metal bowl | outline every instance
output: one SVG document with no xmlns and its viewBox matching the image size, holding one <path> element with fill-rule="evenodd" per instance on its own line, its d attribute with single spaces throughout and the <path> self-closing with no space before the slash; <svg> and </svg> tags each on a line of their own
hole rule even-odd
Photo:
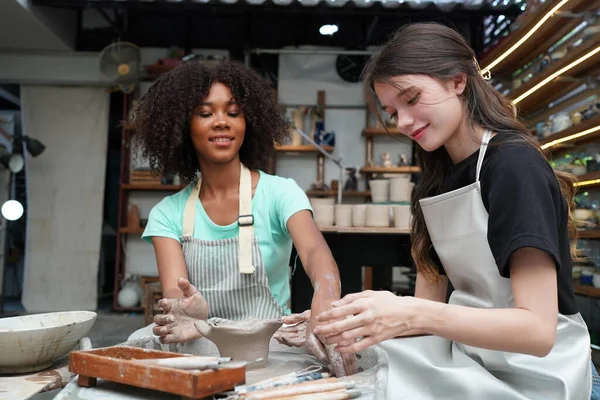
<svg viewBox="0 0 600 400">
<path fill-rule="evenodd" d="M 88 311 L 66 311 L 5 318 L 0 319 L 0 374 L 21 373 L 37 371 L 50 367 L 55 361 L 69 353 L 77 344 L 79 340 L 87 334 L 95 322 L 97 313 Z"/>
</svg>

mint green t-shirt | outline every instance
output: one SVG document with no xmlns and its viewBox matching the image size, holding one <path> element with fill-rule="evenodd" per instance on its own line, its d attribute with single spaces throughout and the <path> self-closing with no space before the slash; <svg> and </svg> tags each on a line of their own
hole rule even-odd
<svg viewBox="0 0 600 400">
<path fill-rule="evenodd" d="M 258 240 L 260 250 L 266 270 L 269 287 L 276 301 L 289 313 L 288 303 L 290 296 L 288 268 L 293 244 L 287 226 L 288 219 L 297 212 L 303 210 L 313 211 L 306 195 L 293 179 L 270 175 L 259 170 L 260 177 L 252 201 L 252 211 L 254 215 L 254 233 Z M 152 208 L 142 238 L 150 243 L 153 236 L 168 237 L 181 242 L 184 209 L 193 187 L 189 185 L 181 191 L 165 198 Z M 220 240 L 238 236 L 239 229 L 236 222 L 227 226 L 216 225 L 207 215 L 199 199 L 196 203 L 196 218 L 194 232 L 194 237 L 205 240 Z"/>
</svg>

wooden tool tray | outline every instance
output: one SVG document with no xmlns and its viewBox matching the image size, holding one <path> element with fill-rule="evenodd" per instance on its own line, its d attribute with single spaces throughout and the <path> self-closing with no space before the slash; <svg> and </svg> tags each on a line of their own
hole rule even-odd
<svg viewBox="0 0 600 400">
<path fill-rule="evenodd" d="M 69 368 L 72 373 L 79 374 L 78 385 L 86 387 L 95 386 L 97 378 L 125 384 L 179 395 L 189 398 L 203 398 L 221 392 L 233 389 L 236 385 L 245 383 L 245 367 L 198 371 L 170 368 L 159 366 L 137 363 L 133 360 L 160 358 L 187 357 L 189 355 L 125 346 L 116 346 L 83 351 L 71 351 L 69 358 Z"/>
</svg>

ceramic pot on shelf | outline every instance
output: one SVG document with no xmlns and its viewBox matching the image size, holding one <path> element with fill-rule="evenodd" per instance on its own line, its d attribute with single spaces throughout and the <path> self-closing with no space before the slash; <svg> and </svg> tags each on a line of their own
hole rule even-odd
<svg viewBox="0 0 600 400">
<path fill-rule="evenodd" d="M 352 227 L 352 212 L 353 206 L 348 204 L 336 204 L 335 207 L 335 225 L 339 227 Z"/>
<path fill-rule="evenodd" d="M 397 202 L 410 201 L 414 183 L 410 181 L 410 175 L 402 175 L 404 176 L 395 177 L 390 179 L 390 192 L 389 199 L 393 202 Z"/>
<path fill-rule="evenodd" d="M 363 204 L 352 205 L 352 226 L 357 227 L 364 227 L 366 224 L 366 206 L 367 205 Z"/>
<path fill-rule="evenodd" d="M 390 227 L 390 206 L 386 205 L 378 204 L 368 204 L 366 207 L 366 226 L 371 227 Z"/>
<path fill-rule="evenodd" d="M 370 188 L 372 201 L 375 203 L 388 202 L 390 197 L 389 198 L 390 181 L 387 179 L 375 179 L 369 181 L 369 186 Z"/>
</svg>

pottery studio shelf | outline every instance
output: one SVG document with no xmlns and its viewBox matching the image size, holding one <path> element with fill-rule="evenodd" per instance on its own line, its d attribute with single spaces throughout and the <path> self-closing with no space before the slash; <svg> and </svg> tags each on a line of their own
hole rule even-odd
<svg viewBox="0 0 600 400">
<path fill-rule="evenodd" d="M 577 176 L 578 182 L 575 183 L 575 186 L 583 188 L 596 187 L 600 186 L 600 171 L 595 171 L 597 172 L 593 172 Z"/>
<path fill-rule="evenodd" d="M 328 233 L 338 233 L 371 234 L 402 234 L 406 235 L 410 234 L 409 229 L 404 229 L 392 227 L 348 227 L 326 226 L 320 226 L 319 228 L 321 232 Z"/>
<path fill-rule="evenodd" d="M 307 196 L 312 197 L 330 197 L 337 196 L 338 191 L 330 190 L 327 191 L 323 190 L 308 190 L 306 192 Z M 371 193 L 370 191 L 342 191 L 342 197 L 370 197 Z"/>
<path fill-rule="evenodd" d="M 362 134 L 362 136 L 366 137 L 381 136 L 404 136 L 403 134 L 399 132 L 396 128 L 390 128 L 369 128 L 363 129 Z"/>
<path fill-rule="evenodd" d="M 295 146 L 291 145 L 285 145 L 275 146 L 275 150 L 278 152 L 287 152 L 294 153 L 292 152 L 305 153 L 307 152 L 314 153 L 320 152 L 315 146 L 308 144 L 310 145 L 299 145 Z M 321 147 L 328 152 L 334 152 L 334 146 L 322 145 Z"/>
<path fill-rule="evenodd" d="M 555 1 L 550 1 L 543 4 L 534 13 L 530 13 L 520 20 L 518 28 L 485 53 L 480 60 L 481 69 L 487 69 L 492 63 L 496 63 L 491 69 L 492 76 L 497 75 L 510 73 L 511 66 L 524 65 L 530 62 L 540 54 L 547 51 L 550 47 L 580 24 L 583 19 L 583 15 L 573 18 L 562 18 L 555 11 L 565 12 L 566 11 L 576 13 L 586 10 L 596 0 L 570 0 L 561 2 Z M 507 54 L 501 61 L 496 62 L 503 54 Z M 560 8 L 554 10 L 559 4 Z M 537 26 L 541 21 L 541 25 Z"/>
<path fill-rule="evenodd" d="M 596 229 L 592 230 L 591 229 L 589 230 L 578 230 L 577 235 L 579 240 L 580 239 L 600 239 L 600 230 Z"/>
<path fill-rule="evenodd" d="M 530 116 L 530 117 L 522 122 L 528 127 L 529 127 L 532 135 L 537 136 L 537 131 L 536 124 L 541 122 L 544 123 L 552 116 L 567 108 L 569 108 L 582 102 L 591 99 L 592 97 L 600 95 L 600 87 L 589 87 L 591 88 L 585 89 L 578 93 L 573 95 L 559 103 L 554 103 Z"/>
<path fill-rule="evenodd" d="M 399 167 L 364 167 L 360 169 L 360 173 L 363 174 L 386 173 L 419 173 L 420 171 L 419 167 L 415 166 L 403 166 Z"/>
<path fill-rule="evenodd" d="M 563 58 L 552 63 L 548 67 L 525 83 L 509 93 L 508 97 L 515 102 L 520 114 L 525 116 L 538 108 L 540 104 L 547 104 L 569 93 L 582 83 L 570 78 L 578 78 L 592 74 L 598 71 L 600 62 L 600 34 L 588 39 L 579 46 L 572 50 Z M 558 77 L 563 78 L 568 77 L 571 82 L 566 82 Z"/>
<path fill-rule="evenodd" d="M 600 137 L 600 115 L 598 115 L 589 119 L 585 120 L 566 129 L 546 137 L 539 141 L 543 149 L 559 151 L 570 148 L 576 145 L 584 144 L 598 140 Z"/>
<path fill-rule="evenodd" d="M 576 284 L 575 286 L 574 284 L 574 290 L 575 294 L 590 297 L 596 298 L 600 298 L 600 288 L 597 288 L 593 286 L 583 285 Z"/>
</svg>

